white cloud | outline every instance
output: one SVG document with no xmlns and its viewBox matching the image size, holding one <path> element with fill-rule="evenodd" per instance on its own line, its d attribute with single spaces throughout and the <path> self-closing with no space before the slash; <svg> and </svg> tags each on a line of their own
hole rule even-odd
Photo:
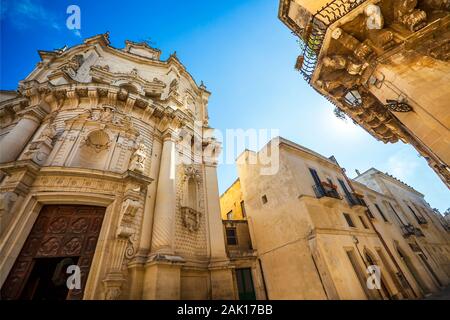
<svg viewBox="0 0 450 320">
<path fill-rule="evenodd" d="M 46 26 L 60 31 L 61 27 L 53 13 L 49 11 L 41 4 L 37 1 L 25 0 L 15 0 L 17 1 L 11 2 L 6 5 L 6 1 L 1 1 L 2 9 L 1 14 L 3 18 L 7 17 L 13 26 L 19 29 L 25 29 L 34 28 L 38 24 L 42 26 Z"/>
<path fill-rule="evenodd" d="M 388 158 L 388 172 L 394 176 L 402 180 L 407 180 L 411 178 L 415 173 L 416 169 L 420 166 L 419 158 L 412 155 L 404 151 L 399 151 L 393 155 Z"/>
</svg>

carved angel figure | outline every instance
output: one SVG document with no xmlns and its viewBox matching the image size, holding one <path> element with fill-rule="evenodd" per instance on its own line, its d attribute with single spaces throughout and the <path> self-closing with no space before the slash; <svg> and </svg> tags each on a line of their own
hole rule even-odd
<svg viewBox="0 0 450 320">
<path fill-rule="evenodd" d="M 147 154 L 147 149 L 145 145 L 141 142 L 136 150 L 133 154 L 131 158 L 129 169 L 129 170 L 138 172 L 142 173 L 144 171 L 145 167 L 145 161 L 147 157 L 146 152 Z"/>
<path fill-rule="evenodd" d="M 40 136 L 39 140 L 48 140 L 46 139 L 52 140 L 56 134 L 56 130 L 54 125 L 52 124 L 48 124 L 42 132 Z"/>
</svg>

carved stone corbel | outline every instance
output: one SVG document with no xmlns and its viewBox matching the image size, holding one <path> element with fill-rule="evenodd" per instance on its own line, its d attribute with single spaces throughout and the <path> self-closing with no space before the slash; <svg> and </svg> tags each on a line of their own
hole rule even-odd
<svg viewBox="0 0 450 320">
<path fill-rule="evenodd" d="M 122 291 L 122 286 L 126 279 L 125 278 L 122 272 L 123 263 L 126 253 L 127 247 L 131 237 L 137 232 L 135 229 L 135 217 L 137 213 L 141 208 L 140 201 L 131 198 L 128 198 L 123 201 L 120 211 L 120 215 L 116 235 L 114 246 L 112 252 L 110 270 L 103 281 L 105 288 L 105 299 L 110 300 L 120 299 Z"/>
<path fill-rule="evenodd" d="M 414 32 L 426 26 L 427 22 L 427 16 L 425 12 L 419 9 L 416 9 L 418 2 L 417 0 L 395 0 L 394 3 L 394 16 L 395 20 L 404 26 L 410 31 Z"/>
</svg>

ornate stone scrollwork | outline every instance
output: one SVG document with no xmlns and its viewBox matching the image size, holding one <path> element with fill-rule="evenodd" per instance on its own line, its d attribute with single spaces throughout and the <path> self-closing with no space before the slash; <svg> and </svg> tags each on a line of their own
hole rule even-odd
<svg viewBox="0 0 450 320">
<path fill-rule="evenodd" d="M 126 199 L 123 203 L 121 209 L 119 224 L 117 232 L 117 236 L 121 238 L 129 238 L 135 232 L 133 224 L 134 224 L 134 218 L 137 212 L 141 206 L 139 201 L 131 199 Z"/>
<path fill-rule="evenodd" d="M 56 135 L 56 129 L 54 124 L 50 120 L 49 122 L 42 132 L 38 139 L 30 143 L 28 150 L 24 153 L 24 159 L 31 159 L 36 163 L 42 165 L 45 161 L 53 148 L 53 139 Z"/>
<path fill-rule="evenodd" d="M 69 76 L 70 78 L 74 79 L 76 76 L 78 69 L 80 68 L 84 61 L 84 59 L 83 55 L 79 54 L 78 55 L 74 55 L 68 62 L 62 65 L 59 69 Z"/>
</svg>

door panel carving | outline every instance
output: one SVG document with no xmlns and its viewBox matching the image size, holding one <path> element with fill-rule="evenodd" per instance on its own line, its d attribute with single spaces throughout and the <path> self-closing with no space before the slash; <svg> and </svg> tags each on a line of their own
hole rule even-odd
<svg viewBox="0 0 450 320">
<path fill-rule="evenodd" d="M 22 249 L 1 290 L 1 299 L 20 299 L 23 290 L 26 285 L 34 266 L 36 259 L 47 258 L 56 258 L 73 257 L 78 259 L 77 265 L 81 268 L 81 289 L 75 289 L 69 290 L 66 299 L 75 300 L 82 299 L 85 285 L 95 250 L 104 215 L 105 209 L 101 207 L 85 206 L 59 205 L 61 206 L 47 206 L 43 207 Z"/>
</svg>

